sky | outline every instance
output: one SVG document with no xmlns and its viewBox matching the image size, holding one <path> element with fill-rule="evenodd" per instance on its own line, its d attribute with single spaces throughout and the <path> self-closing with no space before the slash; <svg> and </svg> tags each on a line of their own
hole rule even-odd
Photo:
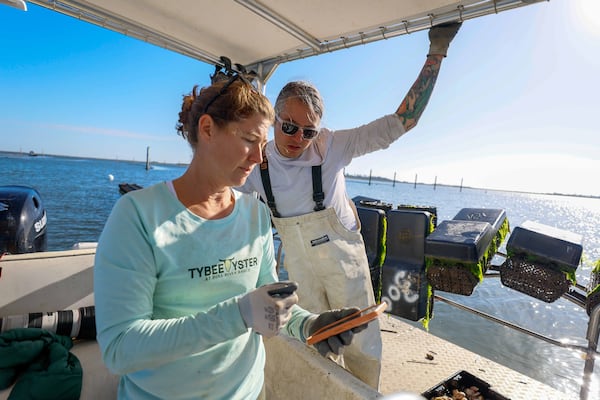
<svg viewBox="0 0 600 400">
<path fill-rule="evenodd" d="M 552 0 L 464 22 L 447 53 L 433 95 L 417 126 L 386 149 L 357 158 L 345 170 L 349 174 L 381 176 L 402 181 L 456 185 L 505 190 L 600 196 L 600 99 L 600 0 Z M 28 12 L 0 5 L 0 150 L 113 159 L 145 161 L 148 146 L 152 161 L 184 164 L 191 160 L 191 148 L 174 130 L 183 97 L 196 84 L 206 86 L 215 67 L 28 3 Z M 273 103 L 281 86 L 292 80 L 309 80 L 319 88 L 326 104 L 322 125 L 332 129 L 353 128 L 395 111 L 414 82 L 424 62 L 429 44 L 426 30 L 281 65 L 267 83 L 265 94 Z"/>
</svg>

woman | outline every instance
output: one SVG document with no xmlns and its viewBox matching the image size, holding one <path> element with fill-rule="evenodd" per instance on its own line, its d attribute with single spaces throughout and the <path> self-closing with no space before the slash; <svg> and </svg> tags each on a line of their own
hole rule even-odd
<svg viewBox="0 0 600 400">
<path fill-rule="evenodd" d="M 255 165 L 262 161 L 261 152 L 274 119 L 274 111 L 268 100 L 240 75 L 234 75 L 229 79 L 199 90 L 195 87 L 184 99 L 177 129 L 193 148 L 193 159 L 184 174 L 175 180 L 128 193 L 117 202 L 100 237 L 95 260 L 94 284 L 96 308 L 97 337 L 105 364 L 113 372 L 120 375 L 119 399 L 249 399 L 264 398 L 264 372 L 265 354 L 261 336 L 274 336 L 284 325 L 287 333 L 303 341 L 319 328 L 357 310 L 345 309 L 314 315 L 294 305 L 299 301 L 292 284 L 277 281 L 269 210 L 252 196 L 242 194 L 230 188 L 243 184 Z M 316 345 L 322 354 L 341 352 L 362 326 Z M 292 290 L 278 296 L 271 293 L 291 286 Z"/>
</svg>

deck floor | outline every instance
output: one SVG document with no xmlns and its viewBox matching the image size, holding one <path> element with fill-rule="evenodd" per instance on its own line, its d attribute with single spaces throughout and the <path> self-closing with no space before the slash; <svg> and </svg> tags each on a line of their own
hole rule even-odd
<svg viewBox="0 0 600 400">
<path fill-rule="evenodd" d="M 403 391 L 422 393 L 444 381 L 458 372 L 464 370 L 489 383 L 494 391 L 512 400 L 579 398 L 577 394 L 565 394 L 502 365 L 490 360 L 388 315 L 383 315 L 380 319 L 383 343 L 382 377 L 380 390 L 384 395 Z M 428 353 L 434 359 L 428 359 Z"/>
</svg>

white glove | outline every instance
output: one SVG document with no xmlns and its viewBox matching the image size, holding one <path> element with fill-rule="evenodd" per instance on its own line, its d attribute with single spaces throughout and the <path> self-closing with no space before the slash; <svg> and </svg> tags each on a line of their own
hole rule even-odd
<svg viewBox="0 0 600 400">
<path fill-rule="evenodd" d="M 455 23 L 451 23 L 441 24 L 430 28 L 429 33 L 430 46 L 429 50 L 428 55 L 442 55 L 446 58 L 447 51 L 450 43 L 453 39 L 458 31 L 462 23 L 453 22 Z"/>
<path fill-rule="evenodd" d="M 294 282 L 288 281 L 282 281 L 264 285 L 250 292 L 239 298 L 238 305 L 242 316 L 247 327 L 252 329 L 266 337 L 271 337 L 277 335 L 280 329 L 288 322 L 291 317 L 291 309 L 298 301 L 298 297 L 295 291 L 298 285 Z"/>
</svg>

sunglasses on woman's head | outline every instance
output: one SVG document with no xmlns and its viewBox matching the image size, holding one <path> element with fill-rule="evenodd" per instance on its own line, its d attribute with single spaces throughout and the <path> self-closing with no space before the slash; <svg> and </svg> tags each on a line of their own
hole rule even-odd
<svg viewBox="0 0 600 400">
<path fill-rule="evenodd" d="M 311 128 L 307 128 L 301 127 L 293 123 L 288 121 L 284 121 L 278 116 L 276 116 L 276 120 L 281 124 L 281 131 L 286 135 L 291 136 L 295 135 L 298 130 L 302 130 L 302 139 L 309 140 L 314 138 L 319 134 L 319 129 Z"/>
<path fill-rule="evenodd" d="M 221 73 L 222 77 L 217 77 L 217 79 L 212 78 L 214 82 L 222 81 L 228 77 L 228 81 L 224 85 L 220 91 L 210 100 L 206 104 L 201 114 L 206 114 L 209 108 L 219 97 L 223 95 L 234 82 L 239 79 L 249 86 L 254 90 L 256 89 L 249 80 L 245 78 L 242 74 L 236 73 L 230 76 Z"/>
</svg>

